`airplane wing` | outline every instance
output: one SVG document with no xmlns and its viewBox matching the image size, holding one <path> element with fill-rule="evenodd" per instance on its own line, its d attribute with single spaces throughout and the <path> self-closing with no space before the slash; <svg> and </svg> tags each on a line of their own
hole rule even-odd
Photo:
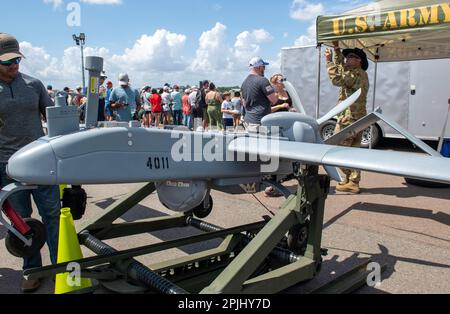
<svg viewBox="0 0 450 314">
<path fill-rule="evenodd" d="M 243 137 L 235 140 L 230 143 L 228 149 L 235 152 L 287 160 L 298 161 L 302 163 L 360 170 L 417 179 L 426 180 L 448 184 L 450 181 L 450 159 L 411 153 L 361 149 L 320 144 L 316 144 L 293 142 L 281 140 L 274 141 L 273 139 L 261 138 Z"/>
</svg>

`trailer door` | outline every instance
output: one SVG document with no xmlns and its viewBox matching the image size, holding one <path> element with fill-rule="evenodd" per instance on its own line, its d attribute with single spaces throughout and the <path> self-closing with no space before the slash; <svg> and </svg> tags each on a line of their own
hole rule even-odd
<svg viewBox="0 0 450 314">
<path fill-rule="evenodd" d="M 415 135 L 424 139 L 438 139 L 443 129 L 448 108 L 448 100 L 450 97 L 450 59 L 444 59 L 440 60 L 411 61 L 411 75 L 410 82 L 412 91 L 410 97 L 410 103 L 409 130 Z M 447 136 L 450 136 L 450 130 L 447 130 Z"/>
</svg>

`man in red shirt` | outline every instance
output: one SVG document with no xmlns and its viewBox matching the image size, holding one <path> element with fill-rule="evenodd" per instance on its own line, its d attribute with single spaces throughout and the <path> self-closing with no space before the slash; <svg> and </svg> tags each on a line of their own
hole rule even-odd
<svg viewBox="0 0 450 314">
<path fill-rule="evenodd" d="M 193 124 L 192 107 L 189 95 L 190 95 L 191 91 L 190 89 L 186 89 L 183 97 L 182 98 L 182 103 L 183 121 L 183 125 L 187 127 L 191 130 L 193 130 Z"/>
</svg>

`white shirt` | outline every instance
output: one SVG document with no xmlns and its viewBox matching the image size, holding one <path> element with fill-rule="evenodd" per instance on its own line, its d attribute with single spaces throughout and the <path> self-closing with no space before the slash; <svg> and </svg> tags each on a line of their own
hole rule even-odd
<svg viewBox="0 0 450 314">
<path fill-rule="evenodd" d="M 195 107 L 195 103 L 197 95 L 197 93 L 199 92 L 196 91 L 192 92 L 189 96 L 190 102 L 192 107 Z"/>
<path fill-rule="evenodd" d="M 168 111 L 170 111 L 171 97 L 170 93 L 164 92 L 163 93 L 161 96 L 162 98 L 163 110 L 167 112 Z"/>
<path fill-rule="evenodd" d="M 233 105 L 232 103 L 228 101 L 224 101 L 222 104 L 222 109 L 229 110 L 233 110 Z M 233 115 L 228 113 L 223 113 L 223 118 L 226 119 L 233 119 Z"/>
</svg>

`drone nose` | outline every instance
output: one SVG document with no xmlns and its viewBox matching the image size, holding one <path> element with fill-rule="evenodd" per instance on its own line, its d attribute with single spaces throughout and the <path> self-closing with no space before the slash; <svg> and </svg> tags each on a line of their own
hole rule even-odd
<svg viewBox="0 0 450 314">
<path fill-rule="evenodd" d="M 40 141 L 36 141 L 20 150 L 11 157 L 8 163 L 7 172 L 9 177 L 21 183 L 33 185 L 57 185 L 57 166 L 56 157 L 51 146 L 48 142 Z"/>
</svg>

